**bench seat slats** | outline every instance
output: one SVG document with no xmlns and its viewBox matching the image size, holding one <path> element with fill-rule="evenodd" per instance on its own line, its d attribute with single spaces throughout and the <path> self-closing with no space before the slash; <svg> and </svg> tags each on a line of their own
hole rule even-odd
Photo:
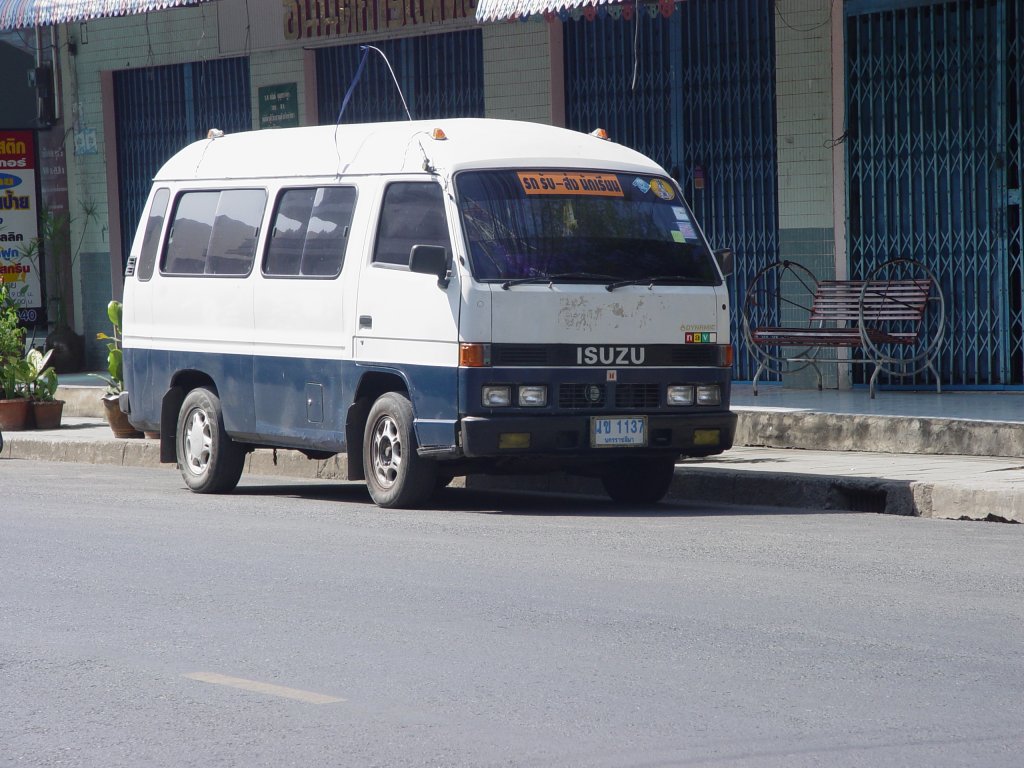
<svg viewBox="0 0 1024 768">
<path fill-rule="evenodd" d="M 914 280 L 885 281 L 847 281 L 829 280 L 818 283 L 812 300 L 807 327 L 767 326 L 753 328 L 750 335 L 757 345 L 861 348 L 863 340 L 858 324 L 863 318 L 867 338 L 874 344 L 911 345 L 918 339 L 921 321 L 926 310 L 932 287 L 931 280 Z"/>
</svg>

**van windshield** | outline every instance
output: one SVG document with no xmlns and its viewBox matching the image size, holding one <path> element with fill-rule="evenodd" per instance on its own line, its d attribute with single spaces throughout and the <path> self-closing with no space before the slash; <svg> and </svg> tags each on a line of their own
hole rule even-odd
<svg viewBox="0 0 1024 768">
<path fill-rule="evenodd" d="M 621 285 L 653 283 L 664 284 L 719 285 L 719 272 L 690 212 L 673 183 L 664 178 L 620 173 L 548 169 L 544 170 L 463 171 L 456 178 L 457 194 L 474 276 L 481 281 L 502 281 L 505 288 L 520 282 L 603 282 L 613 289 Z"/>
</svg>

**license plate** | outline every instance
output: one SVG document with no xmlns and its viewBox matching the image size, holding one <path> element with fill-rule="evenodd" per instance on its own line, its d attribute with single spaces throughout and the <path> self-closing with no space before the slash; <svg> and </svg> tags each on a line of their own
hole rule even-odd
<svg viewBox="0 0 1024 768">
<path fill-rule="evenodd" d="M 591 447 L 641 447 L 647 445 L 647 417 L 591 417 Z"/>
</svg>

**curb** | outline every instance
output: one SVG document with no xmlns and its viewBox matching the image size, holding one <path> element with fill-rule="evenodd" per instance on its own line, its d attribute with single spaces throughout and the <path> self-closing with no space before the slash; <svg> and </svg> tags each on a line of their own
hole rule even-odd
<svg viewBox="0 0 1024 768">
<path fill-rule="evenodd" d="M 1013 423 L 946 418 L 825 413 L 800 411 L 796 412 L 745 410 L 737 409 L 736 445 L 753 447 L 925 455 L 962 455 L 992 457 L 1024 457 L 1024 423 Z"/>
<path fill-rule="evenodd" d="M 1024 522 L 1024 494 L 997 490 L 975 482 L 934 483 L 875 477 L 841 477 L 809 473 L 763 472 L 690 465 L 681 462 L 665 501 L 677 503 L 703 503 L 734 506 L 750 506 L 753 498 L 761 505 L 784 508 L 940 518 Z M 132 439 L 48 439 L 33 437 L 31 433 L 7 433 L 1 458 L 173 469 L 175 465 L 159 463 L 159 445 L 156 440 Z M 294 450 L 257 449 L 248 455 L 243 475 L 284 477 L 313 480 L 347 481 L 347 460 L 341 455 L 325 460 L 310 460 Z M 470 476 L 453 484 L 475 490 L 561 494 L 606 498 L 599 481 L 557 473 L 552 475 L 510 476 Z"/>
</svg>

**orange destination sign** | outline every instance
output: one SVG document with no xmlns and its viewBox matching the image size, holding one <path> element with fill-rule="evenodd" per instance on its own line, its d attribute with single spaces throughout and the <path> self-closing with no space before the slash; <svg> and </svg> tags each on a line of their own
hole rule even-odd
<svg viewBox="0 0 1024 768">
<path fill-rule="evenodd" d="M 572 171 L 566 172 L 531 171 L 519 171 L 518 176 L 526 195 L 584 195 L 618 197 L 623 197 L 624 193 L 617 177 L 613 174 Z"/>
</svg>

